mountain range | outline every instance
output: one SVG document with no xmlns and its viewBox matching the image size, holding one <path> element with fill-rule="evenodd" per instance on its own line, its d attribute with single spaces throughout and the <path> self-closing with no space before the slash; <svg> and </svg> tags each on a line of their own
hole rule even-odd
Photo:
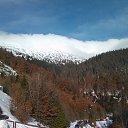
<svg viewBox="0 0 128 128">
<path fill-rule="evenodd" d="M 0 32 L 0 45 L 3 49 L 4 48 L 8 49 L 8 51 L 12 51 L 14 55 L 20 55 L 21 52 L 24 56 L 28 55 L 33 58 L 35 58 L 39 60 L 47 60 L 47 62 L 55 63 L 59 63 L 59 62 L 63 63 L 63 61 L 72 61 L 77 63 L 85 61 L 85 60 L 97 55 L 105 52 L 128 47 L 128 42 L 127 44 L 128 39 L 111 39 L 104 41 L 82 41 L 71 38 L 66 38 L 68 37 L 58 35 L 50 34 L 45 35 L 43 34 L 18 34 L 6 33 Z"/>
<path fill-rule="evenodd" d="M 20 121 L 25 122 L 29 119 L 30 116 L 35 118 L 38 121 L 45 124 L 50 126 L 50 128 L 61 128 L 66 127 L 72 121 L 83 119 L 87 118 L 90 122 L 94 122 L 96 120 L 100 118 L 105 118 L 106 114 L 113 115 L 114 124 L 113 127 L 117 128 L 117 126 L 123 127 L 121 125 L 127 126 L 128 106 L 127 101 L 128 95 L 128 89 L 127 85 L 128 81 L 128 49 L 115 50 L 103 53 L 93 56 L 90 58 L 84 58 L 82 53 L 81 57 L 74 54 L 70 54 L 70 50 L 64 51 L 61 49 L 53 50 L 53 48 L 51 53 L 51 46 L 47 52 L 38 50 L 39 46 L 31 47 L 31 45 L 25 46 L 25 44 L 21 45 L 15 45 L 12 43 L 0 43 L 0 59 L 2 72 L 6 70 L 10 69 L 10 75 L 6 75 L 6 73 L 2 73 L 2 75 L 0 75 L 0 81 L 3 86 L 6 93 L 11 96 L 13 100 L 11 110 L 12 112 Z M 40 48 L 44 47 L 41 44 Z"/>
</svg>

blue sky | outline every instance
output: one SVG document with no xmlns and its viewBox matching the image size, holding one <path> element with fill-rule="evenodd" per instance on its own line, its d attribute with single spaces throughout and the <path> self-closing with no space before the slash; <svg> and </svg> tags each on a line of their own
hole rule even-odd
<svg viewBox="0 0 128 128">
<path fill-rule="evenodd" d="M 29 34 L 47 34 L 51 33 L 53 34 L 60 35 L 81 40 L 106 40 L 116 38 L 114 39 L 127 38 L 128 36 L 128 0 L 0 0 L 0 31 L 18 34 L 20 33 Z"/>
</svg>

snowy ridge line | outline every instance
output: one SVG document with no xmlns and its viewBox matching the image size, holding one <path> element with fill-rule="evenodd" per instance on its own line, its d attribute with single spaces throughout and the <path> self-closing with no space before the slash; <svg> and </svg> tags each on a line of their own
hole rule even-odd
<svg viewBox="0 0 128 128">
<path fill-rule="evenodd" d="M 26 126 L 35 127 L 39 128 L 37 127 L 42 128 L 47 128 L 43 126 L 44 127 L 35 125 L 29 124 L 22 124 L 22 123 L 17 121 L 7 120 L 7 122 L 13 123 L 13 128 L 17 128 L 17 124 L 20 124 Z"/>
<path fill-rule="evenodd" d="M 0 44 L 0 48 L 2 48 L 9 52 L 10 52 L 15 56 L 24 57 L 26 60 L 28 55 L 29 57 L 28 59 L 32 60 L 30 59 L 45 60 L 46 62 L 58 64 L 60 63 L 63 64 L 70 62 L 72 62 L 78 64 L 86 60 L 87 59 L 79 58 L 81 57 L 76 57 L 76 56 L 70 53 L 63 51 L 55 50 L 51 51 L 53 50 L 46 51 L 48 50 L 44 51 L 46 50 L 39 50 L 35 49 L 31 50 L 27 50 L 23 48 L 18 47 L 5 44 Z"/>
</svg>

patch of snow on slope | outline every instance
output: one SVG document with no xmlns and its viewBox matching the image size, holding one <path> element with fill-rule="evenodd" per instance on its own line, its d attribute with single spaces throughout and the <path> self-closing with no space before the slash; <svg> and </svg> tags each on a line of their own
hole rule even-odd
<svg viewBox="0 0 128 128">
<path fill-rule="evenodd" d="M 85 122 L 82 120 L 76 120 L 75 122 L 71 122 L 70 125 L 70 127 L 68 128 L 77 128 L 75 127 L 80 128 L 78 127 L 87 128 L 94 128 L 94 125 L 92 127 L 91 124 L 89 122 Z M 107 116 L 106 119 L 100 121 L 96 121 L 96 128 L 109 128 L 112 124 L 112 120 L 110 120 Z M 91 123 L 93 124 L 95 123 Z"/>
<path fill-rule="evenodd" d="M 17 76 L 16 70 L 15 72 L 13 69 L 2 62 L 0 60 L 0 74 L 4 73 L 4 75 L 9 76 L 10 75 Z"/>
<path fill-rule="evenodd" d="M 17 119 L 13 117 L 15 116 L 11 116 L 13 115 L 10 113 L 10 107 L 11 101 L 10 103 L 11 99 L 6 93 L 5 93 L 0 90 L 0 107 L 2 108 L 3 114 L 8 115 L 10 119 L 16 120 Z"/>
</svg>

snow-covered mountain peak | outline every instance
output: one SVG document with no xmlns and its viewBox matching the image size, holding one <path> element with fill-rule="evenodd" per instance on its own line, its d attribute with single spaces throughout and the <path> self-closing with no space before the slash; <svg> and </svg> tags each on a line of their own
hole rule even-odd
<svg viewBox="0 0 128 128">
<path fill-rule="evenodd" d="M 68 52 L 66 52 L 60 48 L 60 51 L 59 48 L 57 48 L 58 50 L 55 49 L 53 45 L 53 48 L 51 45 L 51 48 L 47 48 L 47 46 L 43 47 L 42 46 L 41 44 L 41 46 L 42 48 L 35 47 L 36 48 L 32 47 L 30 46 L 32 45 L 29 46 L 30 48 L 22 46 L 17 44 L 18 45 L 14 45 L 10 43 L 11 44 L 7 43 L 0 43 L 0 45 L 1 47 L 6 49 L 7 51 L 11 52 L 16 56 L 22 56 L 26 58 L 27 55 L 31 57 L 31 59 L 45 60 L 46 61 L 52 63 L 58 63 L 65 64 L 67 62 L 71 61 L 77 63 L 79 63 L 83 61 L 85 59 L 79 58 L 73 55 Z"/>
</svg>

